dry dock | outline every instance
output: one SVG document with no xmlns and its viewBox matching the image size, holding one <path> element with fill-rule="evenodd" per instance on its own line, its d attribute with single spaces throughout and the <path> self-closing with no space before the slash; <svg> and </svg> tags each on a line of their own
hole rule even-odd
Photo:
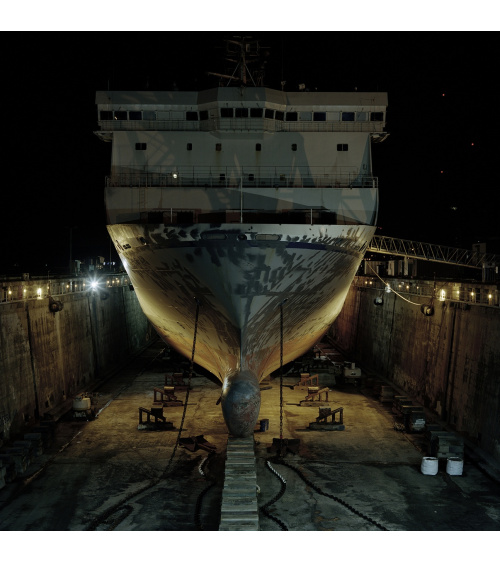
<svg viewBox="0 0 500 563">
<path fill-rule="evenodd" d="M 174 428 L 138 431 L 140 406 L 151 409 L 155 389 L 163 385 L 170 366 L 161 356 L 162 343 L 156 342 L 132 363 L 100 386 L 97 419 L 90 421 L 62 418 L 50 429 L 51 441 L 24 470 L 0 490 L 0 530 L 52 530 L 217 531 L 223 528 L 222 506 L 227 507 L 227 488 L 231 465 L 226 428 L 217 402 L 221 392 L 218 384 L 203 375 L 194 375 L 187 406 L 164 407 L 165 418 Z M 381 402 L 370 385 L 332 386 L 329 401 L 333 407 L 344 407 L 344 431 L 311 431 L 308 426 L 317 417 L 317 408 L 299 406 L 305 391 L 295 385 L 298 375 L 291 374 L 284 376 L 283 435 L 293 447 L 281 458 L 269 450 L 280 431 L 280 379 L 272 379 L 262 392 L 261 419 L 269 420 L 269 430 L 256 429 L 254 436 L 256 490 L 253 517 L 261 531 L 329 531 L 498 530 L 500 526 L 500 496 L 499 469 L 493 460 L 485 460 L 466 444 L 462 476 L 449 475 L 442 459 L 436 475 L 422 475 L 421 461 L 426 452 L 423 435 L 398 431 L 391 405 Z M 182 438 L 204 436 L 193 448 L 175 447 L 184 414 Z M 252 496 L 252 484 L 240 493 Z M 185 395 L 181 391 L 176 396 L 183 402 Z"/>
</svg>

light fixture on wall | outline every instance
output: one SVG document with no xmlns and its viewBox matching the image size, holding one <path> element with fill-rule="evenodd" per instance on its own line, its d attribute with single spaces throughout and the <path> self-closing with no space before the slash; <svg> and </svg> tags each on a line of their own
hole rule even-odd
<svg viewBox="0 0 500 563">
<path fill-rule="evenodd" d="M 429 304 L 425 304 L 421 305 L 421 312 L 426 316 L 432 316 L 434 313 L 434 308 L 432 304 L 433 303 Z"/>
</svg>

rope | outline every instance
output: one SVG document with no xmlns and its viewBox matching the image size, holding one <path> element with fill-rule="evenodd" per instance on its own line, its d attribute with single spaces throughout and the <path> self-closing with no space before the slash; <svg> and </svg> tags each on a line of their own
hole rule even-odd
<svg viewBox="0 0 500 563">
<path fill-rule="evenodd" d="M 189 393 L 193 371 L 193 369 L 200 302 L 195 297 L 197 303 L 195 321 L 194 334 L 190 369 L 189 380 L 185 403 L 181 422 L 175 446 L 166 468 L 161 476 L 154 478 L 149 482 L 136 491 L 129 493 L 126 497 L 97 516 L 87 525 L 86 530 L 96 530 L 98 526 L 102 525 L 107 523 L 108 530 L 114 530 L 118 524 L 128 516 L 133 509 L 126 503 L 135 497 L 145 492 L 160 483 L 168 473 L 176 452 L 180 439 L 186 413 Z M 201 504 L 202 497 L 212 485 L 212 483 L 200 496 L 197 503 L 197 511 Z"/>
<path fill-rule="evenodd" d="M 195 509 L 195 515 L 194 519 L 198 530 L 204 530 L 204 527 L 201 521 L 201 511 L 204 497 L 208 492 L 211 488 L 215 486 L 216 482 L 215 480 L 210 480 L 204 470 L 203 467 L 214 454 L 214 452 L 209 452 L 207 457 L 202 461 L 198 468 L 200 474 L 209 482 L 199 495 L 196 502 Z"/>
<path fill-rule="evenodd" d="M 283 329 L 283 306 L 288 299 L 286 298 L 279 304 L 280 310 L 280 451 L 279 456 L 283 455 L 283 403 Z"/>
<path fill-rule="evenodd" d="M 283 436 L 283 301 L 280 305 L 280 455 L 281 455 Z"/>
<path fill-rule="evenodd" d="M 270 506 L 276 502 L 282 497 L 286 490 L 286 481 L 273 467 L 269 461 L 266 461 L 266 467 L 279 479 L 281 483 L 280 487 L 280 491 L 269 501 L 260 507 L 260 511 L 262 511 L 265 516 L 272 520 L 280 527 L 282 531 L 289 531 L 285 523 L 275 516 L 269 513 L 268 508 Z"/>
<path fill-rule="evenodd" d="M 419 307 L 423 304 L 419 303 L 416 303 L 409 300 L 404 297 L 395 290 L 389 286 L 389 284 L 384 281 L 375 271 L 371 265 L 370 263 L 369 265 L 370 269 L 372 270 L 374 274 L 378 277 L 383 284 L 387 287 L 399 297 L 405 301 L 413 305 L 419 306 Z"/>
<path fill-rule="evenodd" d="M 198 323 L 200 302 L 196 297 L 196 308 L 194 332 L 192 351 L 190 365 L 190 370 L 186 395 L 181 422 L 179 428 L 175 445 L 168 463 L 163 473 L 162 477 L 165 477 L 169 472 L 178 447 L 179 445 L 182 432 L 187 409 L 192 377 L 193 371 L 194 360 L 196 343 Z"/>
<path fill-rule="evenodd" d="M 371 524 L 379 529 L 385 531 L 389 530 L 371 518 L 362 513 L 340 498 L 334 495 L 324 492 L 304 475 L 298 468 L 289 464 L 283 460 L 277 460 L 277 462 L 295 471 L 300 478 L 317 493 L 333 500 L 340 504 L 357 516 L 365 520 Z"/>
</svg>

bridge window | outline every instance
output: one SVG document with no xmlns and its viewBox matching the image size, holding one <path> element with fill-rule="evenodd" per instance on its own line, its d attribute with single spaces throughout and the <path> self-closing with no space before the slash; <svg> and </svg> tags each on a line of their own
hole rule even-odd
<svg viewBox="0 0 500 563">
<path fill-rule="evenodd" d="M 348 144 L 337 144 L 337 151 L 344 151 L 342 152 L 348 151 Z"/>
<path fill-rule="evenodd" d="M 115 111 L 114 114 L 114 119 L 117 120 L 126 120 L 127 118 L 127 111 Z"/>
<path fill-rule="evenodd" d="M 313 121 L 326 121 L 326 112 L 314 112 L 313 119 Z"/>
<path fill-rule="evenodd" d="M 284 119 L 284 113 L 285 112 L 276 110 L 275 115 L 275 119 L 278 120 L 283 121 Z"/>
<path fill-rule="evenodd" d="M 367 112 L 356 112 L 356 121 L 367 121 Z"/>
<path fill-rule="evenodd" d="M 383 112 L 371 112 L 370 116 L 370 120 L 373 121 L 383 121 Z"/>
<path fill-rule="evenodd" d="M 186 111 L 186 120 L 189 121 L 198 121 L 198 112 L 194 111 Z"/>
<path fill-rule="evenodd" d="M 132 120 L 142 120 L 142 112 L 140 111 L 129 111 L 129 119 Z"/>
<path fill-rule="evenodd" d="M 354 116 L 355 116 L 354 112 L 342 112 L 342 121 L 354 121 Z"/>
<path fill-rule="evenodd" d="M 138 150 L 146 150 L 147 148 L 147 143 L 136 143 L 135 145 L 135 149 Z"/>
<path fill-rule="evenodd" d="M 221 108 L 221 117 L 226 118 L 232 118 L 233 116 L 233 108 Z"/>
<path fill-rule="evenodd" d="M 274 110 L 267 108 L 265 110 L 265 118 L 272 119 L 274 119 Z"/>
<path fill-rule="evenodd" d="M 312 112 L 308 111 L 301 111 L 300 114 L 300 120 L 303 121 L 312 121 Z"/>
<path fill-rule="evenodd" d="M 262 118 L 263 114 L 263 108 L 250 108 L 250 117 L 253 118 Z"/>
<path fill-rule="evenodd" d="M 286 115 L 286 121 L 296 121 L 298 120 L 298 116 L 297 112 L 287 112 Z"/>
<path fill-rule="evenodd" d="M 201 110 L 199 114 L 200 120 L 207 120 L 209 119 L 208 110 Z"/>
<path fill-rule="evenodd" d="M 100 120 L 112 120 L 113 118 L 113 112 L 111 111 L 100 111 Z"/>
<path fill-rule="evenodd" d="M 144 111 L 143 112 L 143 120 L 155 121 L 156 119 L 156 112 L 153 110 L 146 110 Z"/>
<path fill-rule="evenodd" d="M 248 108 L 236 108 L 235 111 L 235 117 L 238 118 L 247 118 L 248 116 Z"/>
</svg>

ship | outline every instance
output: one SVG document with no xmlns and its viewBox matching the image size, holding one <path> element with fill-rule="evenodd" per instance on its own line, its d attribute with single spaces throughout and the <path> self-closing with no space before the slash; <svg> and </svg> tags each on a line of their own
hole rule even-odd
<svg viewBox="0 0 500 563">
<path fill-rule="evenodd" d="M 162 339 L 171 347 L 211 373 L 221 382 L 221 410 L 230 436 L 243 437 L 253 434 L 259 416 L 261 382 L 275 371 L 309 351 L 324 336 L 340 312 L 353 279 L 375 232 L 379 204 L 378 179 L 372 172 L 372 143 L 386 139 L 387 92 L 313 92 L 301 85 L 294 91 L 266 87 L 258 71 L 252 75 L 251 62 L 259 58 L 259 40 L 242 36 L 227 41 L 228 59 L 237 61 L 233 75 L 217 75 L 217 86 L 197 91 L 97 91 L 96 98 L 98 129 L 95 133 L 101 140 L 111 143 L 111 168 L 104 187 L 107 229 L 143 311 Z"/>
</svg>

